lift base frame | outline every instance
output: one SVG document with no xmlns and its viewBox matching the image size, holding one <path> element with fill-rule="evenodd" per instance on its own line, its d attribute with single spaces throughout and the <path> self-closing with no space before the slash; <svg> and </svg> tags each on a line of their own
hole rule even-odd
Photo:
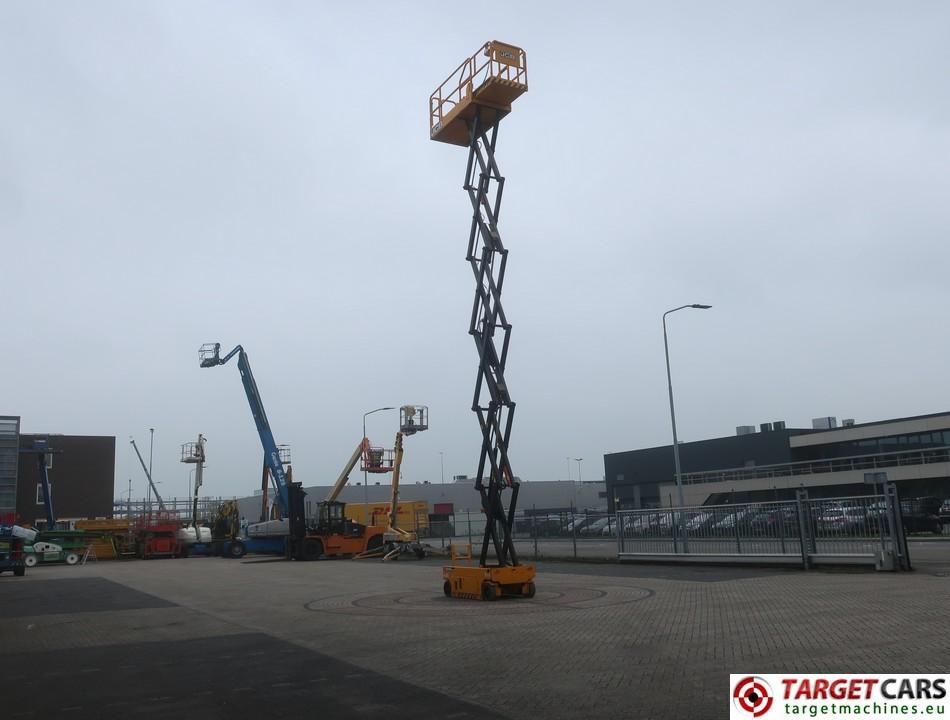
<svg viewBox="0 0 950 720">
<path fill-rule="evenodd" d="M 447 597 L 478 600 L 493 600 L 506 597 L 533 598 L 535 593 L 535 566 L 526 564 L 514 566 L 469 566 L 455 565 L 443 567 L 444 592 Z"/>
</svg>

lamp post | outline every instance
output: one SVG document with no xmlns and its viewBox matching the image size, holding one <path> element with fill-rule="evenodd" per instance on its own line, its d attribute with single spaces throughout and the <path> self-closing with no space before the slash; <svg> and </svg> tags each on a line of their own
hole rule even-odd
<svg viewBox="0 0 950 720">
<path fill-rule="evenodd" d="M 444 451 L 439 451 L 440 458 L 440 462 L 441 484 L 441 492 L 444 496 Z"/>
<path fill-rule="evenodd" d="M 674 466 L 678 498 L 678 503 L 681 509 L 684 504 L 677 433 L 676 428 L 675 415 L 669 356 L 666 322 L 667 315 L 683 309 L 710 309 L 712 305 L 698 304 L 688 304 L 667 311 L 663 314 L 662 318 L 666 367 L 668 383 L 673 442 Z"/>
<path fill-rule="evenodd" d="M 573 487 L 574 491 L 574 504 L 577 508 L 577 493 L 578 485 L 582 482 L 581 475 L 581 463 L 584 458 L 574 458 L 578 465 L 577 480 Z"/>
<path fill-rule="evenodd" d="M 369 523 L 368 492 L 367 487 L 367 478 L 366 459 L 364 456 L 363 461 L 363 469 L 364 479 L 363 483 L 364 487 L 364 511 L 366 516 L 367 526 Z M 366 417 L 377 412 L 396 409 L 390 406 L 385 406 L 367 412 L 363 414 L 363 439 L 366 439 Z"/>
<path fill-rule="evenodd" d="M 153 442 L 154 440 L 154 428 L 150 428 L 150 440 L 149 463 L 149 479 L 153 478 L 152 471 Z M 149 515 L 151 510 L 151 483 L 150 481 L 148 491 L 148 509 Z"/>
</svg>

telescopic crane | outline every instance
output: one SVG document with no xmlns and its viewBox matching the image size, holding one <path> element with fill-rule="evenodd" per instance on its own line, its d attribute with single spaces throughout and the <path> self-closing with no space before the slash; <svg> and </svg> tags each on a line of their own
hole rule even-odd
<svg viewBox="0 0 950 720">
<path fill-rule="evenodd" d="M 23 454 L 34 454 L 43 494 L 43 502 L 47 521 L 46 529 L 50 531 L 54 530 L 56 522 L 50 481 L 48 475 L 48 456 L 57 451 L 51 450 L 47 439 L 34 439 L 32 448 L 22 448 L 19 452 Z"/>
<path fill-rule="evenodd" d="M 238 355 L 237 363 L 242 382 L 263 449 L 265 467 L 275 486 L 275 503 L 282 517 L 286 518 L 289 510 L 289 469 L 285 470 L 284 463 L 289 461 L 289 453 L 285 446 L 278 446 L 275 441 L 247 355 L 242 346 L 238 345 L 223 357 L 220 356 L 220 343 L 206 343 L 199 348 L 200 367 L 207 368 L 226 364 L 233 356 Z M 237 539 L 233 542 L 227 553 L 239 558 L 246 550 L 252 552 L 284 552 L 288 533 L 288 523 L 263 522 L 248 528 L 247 548 L 243 547 Z"/>
<path fill-rule="evenodd" d="M 161 497 L 149 471 L 135 442 L 134 438 L 130 438 L 130 442 L 137 455 L 152 491 L 155 496 L 159 506 L 159 511 L 163 513 L 166 512 L 166 507 Z"/>
</svg>

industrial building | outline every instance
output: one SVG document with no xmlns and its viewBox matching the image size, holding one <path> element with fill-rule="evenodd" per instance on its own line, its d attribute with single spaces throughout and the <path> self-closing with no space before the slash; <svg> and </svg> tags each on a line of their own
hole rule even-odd
<svg viewBox="0 0 950 720">
<path fill-rule="evenodd" d="M 811 428 L 787 428 L 783 421 L 736 428 L 736 435 L 679 444 L 684 500 L 686 505 L 750 502 L 791 498 L 797 488 L 804 487 L 815 497 L 867 494 L 871 489 L 864 481 L 865 473 L 884 472 L 905 497 L 929 495 L 950 498 L 950 412 L 861 423 L 846 418 L 840 425 L 835 417 L 815 418 Z M 672 445 L 606 454 L 604 458 L 609 509 L 648 508 L 675 505 L 677 496 Z"/>
<path fill-rule="evenodd" d="M 59 520 L 66 521 L 88 518 L 112 517 L 115 464 L 115 437 L 50 434 L 21 434 L 19 416 L 0 416 L 0 519 L 35 525 L 45 523 L 45 512 L 39 471 L 34 454 L 28 452 L 37 440 L 48 440 L 51 451 L 46 461 L 56 515 Z"/>
<path fill-rule="evenodd" d="M 565 512 L 574 509 L 580 511 L 603 511 L 607 505 L 607 493 L 604 481 L 581 482 L 561 481 L 521 482 L 519 507 L 527 514 L 537 513 Z M 415 483 L 403 485 L 400 492 L 400 503 L 425 502 L 431 514 L 446 515 L 469 513 L 477 516 L 481 514 L 480 497 L 473 489 L 474 478 L 467 478 L 456 482 L 436 483 Z M 355 505 L 370 504 L 369 512 L 385 513 L 390 502 L 391 488 L 389 481 L 372 482 L 364 487 L 358 479 L 344 487 L 339 497 L 342 502 Z M 251 521 L 257 519 L 261 511 L 261 498 L 259 492 L 256 496 L 241 498 L 239 502 L 242 515 Z M 309 486 L 304 488 L 307 501 L 314 505 L 324 499 L 331 490 L 331 486 Z M 361 514 L 353 519 L 364 519 Z"/>
</svg>

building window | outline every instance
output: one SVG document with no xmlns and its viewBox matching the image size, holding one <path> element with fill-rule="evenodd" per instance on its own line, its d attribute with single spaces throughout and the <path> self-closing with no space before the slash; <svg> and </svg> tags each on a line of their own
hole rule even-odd
<svg viewBox="0 0 950 720">
<path fill-rule="evenodd" d="M 36 490 L 36 505 L 45 505 L 44 498 L 43 487 L 42 483 L 37 483 Z M 50 495 L 52 489 L 50 484 Z"/>
</svg>

